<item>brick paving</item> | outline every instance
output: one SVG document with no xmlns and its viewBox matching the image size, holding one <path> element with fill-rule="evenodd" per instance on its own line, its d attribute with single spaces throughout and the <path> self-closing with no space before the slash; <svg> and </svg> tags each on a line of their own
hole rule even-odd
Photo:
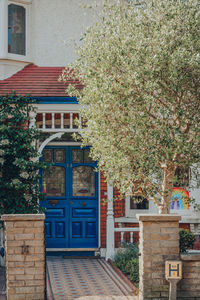
<svg viewBox="0 0 200 300">
<path fill-rule="evenodd" d="M 80 258 L 70 258 L 48 257 L 47 260 L 47 299 L 50 300 L 122 300 L 134 300 L 139 299 L 134 294 L 132 289 L 113 269 L 104 259 Z"/>
</svg>

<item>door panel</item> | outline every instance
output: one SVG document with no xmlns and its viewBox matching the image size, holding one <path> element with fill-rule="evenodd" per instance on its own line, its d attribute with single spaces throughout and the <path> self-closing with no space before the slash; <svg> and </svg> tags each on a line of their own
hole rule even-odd
<svg viewBox="0 0 200 300">
<path fill-rule="evenodd" d="M 43 203 L 42 201 L 42 206 L 46 208 L 45 214 L 46 214 L 45 224 L 46 236 L 46 244 L 47 248 L 67 248 L 68 246 L 68 233 L 67 222 L 69 222 L 67 207 L 68 205 L 67 201 L 62 199 L 61 200 L 56 199 L 56 201 L 53 199 L 49 200 L 45 200 Z"/>
<path fill-rule="evenodd" d="M 78 247 L 82 248 L 86 247 L 87 248 L 91 247 L 93 248 L 98 247 L 98 201 L 94 200 L 83 199 L 81 200 L 73 200 L 71 204 L 70 205 L 70 218 L 72 223 L 72 227 L 70 231 L 70 247 L 73 248 Z"/>
<path fill-rule="evenodd" d="M 44 151 L 44 161 L 51 163 L 53 164 L 48 170 L 43 173 L 43 180 L 42 187 L 47 196 L 46 200 L 40 203 L 42 206 L 46 208 L 46 217 L 45 224 L 47 248 L 94 248 L 98 247 L 98 174 L 95 170 L 96 164 L 89 156 L 89 148 L 69 147 L 46 147 Z"/>
</svg>

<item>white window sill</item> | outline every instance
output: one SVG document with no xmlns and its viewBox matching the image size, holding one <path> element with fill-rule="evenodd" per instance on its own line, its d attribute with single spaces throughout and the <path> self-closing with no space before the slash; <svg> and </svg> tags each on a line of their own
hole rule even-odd
<svg viewBox="0 0 200 300">
<path fill-rule="evenodd" d="M 8 53 L 7 55 L 0 55 L 0 59 L 5 60 L 9 60 L 23 62 L 30 63 L 33 61 L 29 58 L 31 57 L 27 55 L 26 56 L 22 55 L 12 54 Z"/>
</svg>

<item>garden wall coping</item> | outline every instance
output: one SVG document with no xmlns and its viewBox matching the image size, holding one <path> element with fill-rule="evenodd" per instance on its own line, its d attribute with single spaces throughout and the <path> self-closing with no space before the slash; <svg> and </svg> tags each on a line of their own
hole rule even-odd
<svg viewBox="0 0 200 300">
<path fill-rule="evenodd" d="M 181 254 L 180 256 L 181 260 L 186 261 L 200 261 L 200 254 Z"/>
<path fill-rule="evenodd" d="M 1 219 L 4 221 L 20 221 L 37 220 L 43 220 L 45 219 L 45 215 L 43 214 L 5 214 L 1 216 Z"/>
<path fill-rule="evenodd" d="M 181 220 L 181 216 L 174 214 L 136 214 L 136 216 L 139 221 L 146 222 L 172 222 L 179 221 Z"/>
</svg>

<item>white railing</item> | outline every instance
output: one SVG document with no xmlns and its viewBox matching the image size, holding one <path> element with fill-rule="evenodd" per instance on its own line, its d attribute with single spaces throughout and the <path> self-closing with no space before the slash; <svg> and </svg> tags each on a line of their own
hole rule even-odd
<svg viewBox="0 0 200 300">
<path fill-rule="evenodd" d="M 0 228 L 0 248 L 3 248 L 1 247 L 5 248 L 5 240 L 4 229 L 1 227 Z M 0 254 L 0 266 L 5 266 L 5 255 L 3 258 Z M 1 226 L 1 223 L 0 225 Z"/>
<path fill-rule="evenodd" d="M 127 232 L 131 233 L 130 234 L 130 238 L 129 242 L 132 243 L 133 243 L 133 236 L 134 232 L 139 232 L 139 227 L 123 227 L 125 228 L 120 227 L 119 228 L 115 228 L 114 231 L 116 232 L 120 232 L 121 234 L 121 241 L 120 241 L 121 243 L 125 242 L 124 238 L 124 234 Z"/>
<path fill-rule="evenodd" d="M 120 227 L 119 228 L 115 228 L 114 231 L 116 232 L 120 232 L 121 234 L 121 243 L 125 242 L 124 238 L 124 234 L 127 232 L 131 233 L 130 234 L 130 238 L 129 242 L 132 243 L 133 243 L 133 236 L 134 232 L 139 232 L 139 227 L 123 227 L 125 228 Z"/>
<path fill-rule="evenodd" d="M 35 120 L 36 127 L 40 130 L 44 132 L 78 132 L 79 130 L 76 121 L 76 119 L 78 119 L 80 124 L 82 122 L 80 114 L 76 111 L 53 111 L 55 112 L 48 111 L 44 111 L 46 112 L 37 113 Z"/>
</svg>

